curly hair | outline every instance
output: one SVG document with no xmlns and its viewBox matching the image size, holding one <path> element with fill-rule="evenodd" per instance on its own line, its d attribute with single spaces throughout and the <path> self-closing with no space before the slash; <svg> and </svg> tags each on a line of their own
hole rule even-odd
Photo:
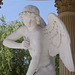
<svg viewBox="0 0 75 75">
<path fill-rule="evenodd" d="M 26 15 L 31 15 L 29 16 L 33 15 L 35 18 L 38 26 L 39 25 L 42 27 L 46 26 L 46 24 L 44 20 L 38 15 L 37 15 L 34 13 L 27 11 L 25 11 L 19 14 L 20 19 L 24 19 L 22 18 Z M 39 18 L 40 20 L 40 25 L 39 22 Z"/>
</svg>

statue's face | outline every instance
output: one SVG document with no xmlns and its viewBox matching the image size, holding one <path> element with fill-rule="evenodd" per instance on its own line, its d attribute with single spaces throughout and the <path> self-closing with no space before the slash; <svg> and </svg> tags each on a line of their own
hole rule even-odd
<svg viewBox="0 0 75 75">
<path fill-rule="evenodd" d="M 40 18 L 36 15 L 33 13 L 26 13 L 28 14 L 24 14 L 23 19 L 24 23 L 28 28 L 28 29 L 32 30 L 36 27 L 37 27 L 38 24 L 40 24 Z"/>
</svg>

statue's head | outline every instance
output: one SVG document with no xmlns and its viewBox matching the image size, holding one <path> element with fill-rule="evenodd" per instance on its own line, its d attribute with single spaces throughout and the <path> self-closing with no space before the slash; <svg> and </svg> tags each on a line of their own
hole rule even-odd
<svg viewBox="0 0 75 75">
<path fill-rule="evenodd" d="M 25 6 L 23 10 L 24 11 L 19 14 L 21 20 L 22 18 L 24 22 L 24 24 L 28 27 L 33 27 L 38 25 L 42 27 L 44 27 L 46 25 L 44 21 L 40 16 L 39 14 L 39 10 L 36 6 L 31 5 Z"/>
<path fill-rule="evenodd" d="M 27 12 L 34 13 L 34 14 L 39 16 L 39 10 L 36 6 L 30 5 L 26 6 L 25 6 L 22 13 L 20 13 L 20 18 L 23 19 L 23 14 Z"/>
</svg>

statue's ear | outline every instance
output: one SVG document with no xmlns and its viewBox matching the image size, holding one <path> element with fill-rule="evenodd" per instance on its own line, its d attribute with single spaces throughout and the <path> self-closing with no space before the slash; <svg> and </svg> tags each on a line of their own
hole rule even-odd
<svg viewBox="0 0 75 75">
<path fill-rule="evenodd" d="M 40 17 L 38 16 L 37 15 L 36 20 L 37 24 L 40 25 Z"/>
</svg>

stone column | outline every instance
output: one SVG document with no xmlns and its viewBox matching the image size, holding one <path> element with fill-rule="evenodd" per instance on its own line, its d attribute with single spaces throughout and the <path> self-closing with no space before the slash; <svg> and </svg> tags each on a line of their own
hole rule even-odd
<svg viewBox="0 0 75 75">
<path fill-rule="evenodd" d="M 67 28 L 69 32 L 71 39 L 71 46 L 72 52 L 74 63 L 75 66 L 75 0 L 55 0 L 55 4 L 56 2 L 55 7 L 57 7 L 58 14 L 59 18 L 63 21 Z M 60 62 L 59 66 L 60 64 L 59 69 L 60 74 L 58 75 L 75 75 L 75 71 L 74 73 L 68 71 L 65 67 L 61 60 L 60 58 Z"/>
</svg>

